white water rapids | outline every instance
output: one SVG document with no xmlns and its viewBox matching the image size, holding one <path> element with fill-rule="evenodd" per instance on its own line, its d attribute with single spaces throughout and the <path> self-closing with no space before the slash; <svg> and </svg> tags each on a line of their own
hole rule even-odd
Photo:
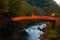
<svg viewBox="0 0 60 40">
<path fill-rule="evenodd" d="M 41 34 L 43 34 L 44 32 L 40 30 L 39 29 L 42 29 L 46 27 L 46 24 L 44 23 L 40 25 L 34 25 L 34 26 L 29 27 L 24 30 L 28 33 L 29 36 L 28 36 L 28 40 L 40 40 L 39 38 Z M 40 28 L 38 29 L 38 28 Z"/>
</svg>

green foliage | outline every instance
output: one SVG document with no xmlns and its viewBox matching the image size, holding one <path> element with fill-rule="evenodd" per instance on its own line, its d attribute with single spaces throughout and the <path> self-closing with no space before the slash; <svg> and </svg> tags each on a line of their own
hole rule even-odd
<svg viewBox="0 0 60 40">
<path fill-rule="evenodd" d="M 8 10 L 9 8 L 9 1 L 11 0 L 4 0 L 3 3 L 3 7 L 4 13 L 10 11 Z"/>
<path fill-rule="evenodd" d="M 58 31 L 55 29 L 48 29 L 46 32 L 47 37 L 50 38 L 58 38 L 59 36 Z"/>
<path fill-rule="evenodd" d="M 43 8 L 38 7 L 35 5 L 35 6 L 33 6 L 28 3 L 25 0 L 5 0 L 3 1 L 3 9 L 5 14 L 7 15 L 7 11 L 9 16 L 13 17 L 13 16 L 23 16 L 24 15 L 25 16 L 25 15 L 31 15 L 33 13 L 37 15 L 49 15 L 52 10 L 56 10 L 56 8 L 58 8 L 58 5 L 55 2 L 53 3 L 53 1 L 50 1 L 50 0 L 47 1 L 47 0 L 44 0 L 45 1 L 41 0 L 42 4 L 45 4 L 43 5 L 44 7 Z M 46 9 L 45 9 L 47 6 L 48 10 L 46 11 Z M 41 7 L 42 5 L 40 5 Z M 59 14 L 57 13 L 57 15 Z M 51 5 L 49 6 L 49 5 Z M 49 11 L 51 11 L 49 12 Z M 58 9 L 57 9 L 58 10 Z"/>
<path fill-rule="evenodd" d="M 24 1 L 21 1 L 21 7 L 20 11 L 16 13 L 18 16 L 30 15 L 32 14 L 32 10 L 29 8 L 29 4 Z"/>
</svg>

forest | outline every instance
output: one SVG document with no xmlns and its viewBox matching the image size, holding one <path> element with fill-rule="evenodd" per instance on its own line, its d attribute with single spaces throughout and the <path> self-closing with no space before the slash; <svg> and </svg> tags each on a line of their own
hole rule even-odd
<svg viewBox="0 0 60 40">
<path fill-rule="evenodd" d="M 30 20 L 26 21 L 27 20 L 23 21 L 14 22 L 12 21 L 6 21 L 6 18 L 10 18 L 20 16 L 29 16 L 33 15 L 44 16 L 52 16 L 52 13 L 55 13 L 55 16 L 52 17 L 56 17 L 60 18 L 60 6 L 58 5 L 57 4 L 55 1 L 51 0 L 0 0 L 0 40 L 16 40 L 14 39 L 18 40 L 18 37 L 14 38 L 14 36 L 18 35 L 17 36 L 21 33 L 18 31 L 22 30 L 22 29 L 27 27 L 28 26 L 35 25 L 33 24 L 40 21 L 33 20 L 35 21 L 28 21 Z M 60 40 L 60 21 L 57 21 L 55 24 L 55 26 L 50 26 L 54 23 L 49 22 L 49 25 L 46 25 L 50 27 L 46 27 L 44 30 L 45 34 L 44 33 L 41 37 L 41 40 L 44 40 L 45 38 L 45 37 L 52 40 Z"/>
</svg>

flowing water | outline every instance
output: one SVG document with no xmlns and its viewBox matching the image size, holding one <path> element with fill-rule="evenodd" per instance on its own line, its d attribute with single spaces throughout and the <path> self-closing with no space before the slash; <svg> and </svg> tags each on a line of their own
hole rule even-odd
<svg viewBox="0 0 60 40">
<path fill-rule="evenodd" d="M 42 29 L 46 27 L 46 24 L 44 23 L 40 23 L 42 24 L 37 24 L 30 27 L 23 29 L 28 33 L 26 34 L 22 37 L 23 38 L 19 40 L 41 40 L 39 39 L 40 35 L 44 33 L 42 30 Z"/>
</svg>

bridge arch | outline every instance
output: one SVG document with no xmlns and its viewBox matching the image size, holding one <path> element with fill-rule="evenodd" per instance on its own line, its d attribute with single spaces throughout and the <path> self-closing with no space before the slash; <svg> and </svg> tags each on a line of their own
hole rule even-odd
<svg viewBox="0 0 60 40">
<path fill-rule="evenodd" d="M 12 18 L 11 19 L 10 21 L 17 21 L 28 20 L 36 20 L 47 21 L 55 21 L 60 20 L 60 18 L 48 16 L 21 16 Z"/>
</svg>

